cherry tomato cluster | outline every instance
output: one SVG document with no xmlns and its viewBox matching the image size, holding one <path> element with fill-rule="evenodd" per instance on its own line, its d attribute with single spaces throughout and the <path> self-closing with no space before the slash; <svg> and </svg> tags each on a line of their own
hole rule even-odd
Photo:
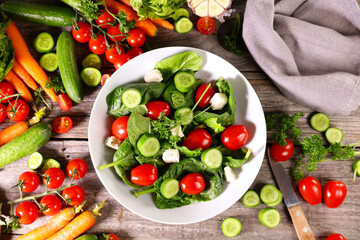
<svg viewBox="0 0 360 240">
<path fill-rule="evenodd" d="M 61 195 L 61 199 L 55 194 L 46 195 L 41 198 L 40 202 L 34 201 L 36 202 L 27 201 L 21 202 L 16 208 L 16 214 L 19 218 L 19 222 L 23 224 L 32 224 L 38 217 L 40 212 L 44 213 L 45 215 L 52 216 L 57 214 L 61 210 L 63 201 L 70 206 L 76 206 L 80 204 L 84 201 L 85 194 L 83 188 L 77 185 L 73 185 L 64 189 Z M 62 186 L 65 178 L 65 173 L 59 168 L 49 168 L 41 175 L 44 185 L 49 189 L 56 189 Z M 30 193 L 36 190 L 40 184 L 40 175 L 33 171 L 28 171 L 21 174 L 19 178 L 19 185 L 22 192 Z M 66 173 L 70 178 L 77 179 L 84 177 L 88 169 L 86 162 L 81 159 L 77 158 L 71 160 L 66 167 Z"/>
</svg>

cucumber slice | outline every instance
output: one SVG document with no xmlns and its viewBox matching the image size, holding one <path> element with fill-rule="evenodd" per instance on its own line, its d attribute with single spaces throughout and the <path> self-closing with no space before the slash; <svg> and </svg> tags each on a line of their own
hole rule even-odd
<svg viewBox="0 0 360 240">
<path fill-rule="evenodd" d="M 314 130 L 319 131 L 317 132 L 322 132 L 326 131 L 329 127 L 330 126 L 330 122 L 329 118 L 326 114 L 322 113 L 317 113 L 313 115 L 310 120 L 310 124 Z"/>
<path fill-rule="evenodd" d="M 279 190 L 278 193 L 279 191 L 279 196 L 277 200 L 278 201 L 273 202 L 275 203 L 271 203 L 265 204 L 270 207 L 275 207 L 280 204 L 283 200 L 283 196 L 281 192 Z"/>
<path fill-rule="evenodd" d="M 175 119 L 176 119 L 181 121 L 181 125 L 188 125 L 192 122 L 193 118 L 193 113 L 190 108 L 186 107 L 182 107 L 182 108 L 177 109 L 174 114 Z"/>
<path fill-rule="evenodd" d="M 274 186 L 275 185 L 267 184 L 261 189 L 260 196 L 261 200 L 266 204 L 273 204 L 277 201 L 278 201 L 280 193 L 279 189 Z"/>
<path fill-rule="evenodd" d="M 216 169 L 217 168 L 221 166 L 222 164 L 223 157 L 221 151 L 215 148 L 209 148 L 211 149 L 206 149 L 201 155 L 201 160 L 203 164 L 210 168 Z"/>
<path fill-rule="evenodd" d="M 189 18 L 189 11 L 187 9 L 183 8 L 179 8 L 179 10 L 178 8 L 172 16 L 171 16 L 174 21 L 178 20 L 180 17 L 184 17 Z"/>
<path fill-rule="evenodd" d="M 140 104 L 142 99 L 141 92 L 136 89 L 126 89 L 122 95 L 122 101 L 125 106 L 130 109 L 134 108 Z"/>
<path fill-rule="evenodd" d="M 92 54 L 87 55 L 83 60 L 81 64 L 82 66 L 82 68 L 92 67 L 97 69 L 100 70 L 101 70 L 102 64 L 102 62 L 99 56 L 95 54 L 92 53 Z"/>
<path fill-rule="evenodd" d="M 174 25 L 176 32 L 183 34 L 191 31 L 193 27 L 193 24 L 189 18 L 185 17 L 180 17 L 174 24 Z"/>
<path fill-rule="evenodd" d="M 188 72 L 179 72 L 174 76 L 174 80 L 175 86 L 179 91 L 184 92 L 188 92 L 194 88 L 196 83 L 196 79 L 195 79 L 194 75 Z"/>
<path fill-rule="evenodd" d="M 258 194 L 254 191 L 252 190 L 248 190 L 244 195 L 242 199 L 244 205 L 249 208 L 255 207 L 259 205 L 260 203 L 260 198 Z"/>
<path fill-rule="evenodd" d="M 168 178 L 164 180 L 160 187 L 160 191 L 163 196 L 168 199 L 172 198 L 173 197 L 179 192 L 180 188 L 179 181 L 173 178 Z"/>
<path fill-rule="evenodd" d="M 271 228 L 275 228 L 276 227 L 280 224 L 281 218 L 280 214 L 277 209 L 271 208 L 265 208 L 260 211 L 258 217 L 261 223 L 267 227 Z"/>
<path fill-rule="evenodd" d="M 82 80 L 86 85 L 90 87 L 94 87 L 98 85 L 100 83 L 101 79 L 102 76 L 100 71 L 96 68 L 92 67 L 88 67 L 86 68 L 85 68 L 81 71 L 80 76 Z"/>
<path fill-rule="evenodd" d="M 45 160 L 42 168 L 41 171 L 43 173 L 50 168 L 61 168 L 61 167 L 60 163 L 56 160 L 52 158 L 50 158 Z"/>
<path fill-rule="evenodd" d="M 236 236 L 240 233 L 241 229 L 241 223 L 238 219 L 230 217 L 225 219 L 224 219 L 222 223 L 222 231 L 225 236 L 231 238 Z"/>
<path fill-rule="evenodd" d="M 333 145 L 333 144 L 337 143 L 341 143 L 341 142 L 343 138 L 343 134 L 342 130 L 337 128 L 331 127 L 327 129 L 325 133 L 325 136 L 328 142 Z"/>
<path fill-rule="evenodd" d="M 354 173 L 353 180 L 354 181 L 356 180 L 356 176 L 360 176 L 360 159 L 356 160 L 353 164 L 353 169 Z"/>
<path fill-rule="evenodd" d="M 58 66 L 58 62 L 57 55 L 54 53 L 46 53 L 40 58 L 39 63 L 41 67 L 45 70 L 49 72 L 53 72 L 57 70 Z"/>
<path fill-rule="evenodd" d="M 47 32 L 43 32 L 39 34 L 36 37 L 33 42 L 34 48 L 37 52 L 42 53 L 46 53 L 50 52 L 53 48 L 55 43 L 53 37 Z"/>
<path fill-rule="evenodd" d="M 33 152 L 35 153 L 31 154 L 28 160 L 28 167 L 32 170 L 36 170 L 41 168 L 44 163 L 44 159 L 42 154 L 38 152 Z"/>
<path fill-rule="evenodd" d="M 158 139 L 154 136 L 150 134 L 146 133 L 141 136 L 137 143 L 137 147 L 141 154 L 146 157 L 153 157 L 160 149 L 160 143 Z"/>
</svg>

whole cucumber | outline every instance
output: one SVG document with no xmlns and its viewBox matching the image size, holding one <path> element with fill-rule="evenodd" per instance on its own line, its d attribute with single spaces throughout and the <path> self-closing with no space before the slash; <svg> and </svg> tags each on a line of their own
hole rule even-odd
<svg viewBox="0 0 360 240">
<path fill-rule="evenodd" d="M 58 62 L 60 73 L 64 87 L 67 93 L 72 100 L 77 103 L 82 102 L 84 95 L 80 77 L 77 65 L 74 46 L 74 41 L 70 33 L 66 31 L 61 33 L 57 41 L 57 46 L 56 53 L 57 51 Z"/>
<path fill-rule="evenodd" d="M 74 10 L 69 8 L 58 6 L 40 4 L 22 1 L 8 1 L 1 4 L 1 8 L 5 13 L 11 17 L 29 22 L 41 24 L 51 26 L 72 26 L 73 22 L 76 18 L 76 14 Z"/>
<path fill-rule="evenodd" d="M 50 124 L 44 123 L 38 123 L 28 129 L 20 135 L 16 137 L 4 145 L 0 147 L 0 168 L 1 168 L 28 155 L 36 151 L 42 146 L 50 139 L 51 135 L 51 131 L 52 129 Z"/>
</svg>

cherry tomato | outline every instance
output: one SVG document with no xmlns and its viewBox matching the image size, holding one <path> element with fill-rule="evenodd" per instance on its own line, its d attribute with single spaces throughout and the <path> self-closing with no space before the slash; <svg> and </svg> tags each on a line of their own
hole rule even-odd
<svg viewBox="0 0 360 240">
<path fill-rule="evenodd" d="M 106 53 L 105 52 L 107 48 L 105 41 L 105 39 L 104 35 L 100 34 L 99 34 L 96 39 L 90 38 L 89 43 L 88 41 L 89 47 L 89 49 L 95 54 L 100 55 L 104 53 Z"/>
<path fill-rule="evenodd" d="M 157 179 L 157 170 L 155 166 L 151 164 L 147 163 L 146 163 L 136 167 L 131 170 L 131 182 L 138 185 L 145 186 L 149 186 L 153 184 Z"/>
<path fill-rule="evenodd" d="M 114 20 L 113 16 L 105 9 L 105 8 L 101 10 L 101 16 L 100 14 L 96 20 L 95 20 L 98 26 L 105 29 L 106 28 L 110 27 Z"/>
<path fill-rule="evenodd" d="M 325 239 L 328 240 L 346 240 L 346 239 L 343 235 L 335 233 L 334 233 L 330 235 Z"/>
<path fill-rule="evenodd" d="M 129 30 L 129 35 L 126 40 L 129 45 L 133 47 L 140 47 L 144 45 L 146 38 L 144 32 L 141 30 L 136 28 Z"/>
<path fill-rule="evenodd" d="M 311 176 L 308 176 L 300 181 L 298 186 L 301 195 L 305 201 L 312 205 L 316 205 L 322 202 L 322 189 L 321 185 L 317 179 Z"/>
<path fill-rule="evenodd" d="M 214 19 L 210 17 L 201 17 L 197 22 L 197 27 L 198 31 L 202 34 L 208 35 L 213 33 L 215 31 L 216 27 L 216 23 Z"/>
<path fill-rule="evenodd" d="M 82 178 L 84 177 L 88 170 L 88 167 L 86 163 L 83 159 L 78 158 L 74 158 L 76 159 L 72 159 L 67 165 L 66 170 L 67 175 L 71 178 L 73 175 L 73 179 L 79 179 L 79 177 Z M 78 172 L 76 173 L 75 174 L 75 169 Z"/>
<path fill-rule="evenodd" d="M 18 99 L 10 102 L 10 103 L 7 107 L 6 112 L 7 110 L 7 115 L 9 119 L 12 119 L 12 121 L 16 121 L 16 122 L 25 120 L 28 115 L 30 110 L 28 105 L 24 100 Z M 15 110 L 15 115 L 14 113 Z"/>
<path fill-rule="evenodd" d="M 287 139 L 286 140 L 286 145 L 284 146 L 282 146 L 277 143 L 273 143 L 272 147 L 271 145 L 270 154 L 271 158 L 278 162 L 281 162 L 286 161 L 292 157 L 294 150 L 294 146 L 291 140 Z"/>
<path fill-rule="evenodd" d="M 211 99 L 215 93 L 215 92 L 214 88 L 210 85 L 211 86 L 207 89 L 208 84 L 201 84 L 196 91 L 195 96 L 195 102 L 198 102 L 199 100 L 198 106 L 202 108 L 204 108 L 208 106 L 210 102 Z M 204 95 L 203 94 L 206 89 L 208 90 L 206 91 Z M 201 99 L 199 102 L 200 97 Z M 202 98 L 201 97 L 202 95 Z"/>
<path fill-rule="evenodd" d="M 76 41 L 81 43 L 85 43 L 89 41 L 91 37 L 91 29 L 90 25 L 86 22 L 78 22 L 76 27 L 75 24 L 72 29 L 72 35 L 73 37 Z"/>
<path fill-rule="evenodd" d="M 154 120 L 158 120 L 160 116 L 160 113 L 164 112 L 166 117 L 167 116 L 170 114 L 170 106 L 167 102 L 161 101 L 153 101 L 146 104 L 148 111 L 146 114 L 146 116 Z"/>
<path fill-rule="evenodd" d="M 105 54 L 106 58 L 110 63 L 114 63 L 115 58 L 120 55 L 120 54 L 125 53 L 124 48 L 122 46 L 118 45 L 118 49 L 117 49 L 116 45 L 113 45 L 111 48 L 106 50 Z M 119 52 L 118 50 L 119 49 Z"/>
<path fill-rule="evenodd" d="M 327 182 L 323 189 L 323 197 L 325 205 L 330 208 L 336 208 L 340 206 L 343 202 L 345 198 L 347 193 L 347 189 L 344 183 L 340 181 L 332 181 L 334 180 Z"/>
<path fill-rule="evenodd" d="M 112 135 L 119 139 L 125 140 L 128 136 L 127 125 L 129 117 L 127 116 L 121 116 L 114 121 L 112 125 Z"/>
<path fill-rule="evenodd" d="M 245 144 L 247 140 L 249 135 L 248 131 L 246 127 L 242 125 L 233 125 L 225 129 L 221 135 L 221 140 L 225 147 L 230 150 L 236 150 L 240 148 Z"/>
<path fill-rule="evenodd" d="M 101 86 L 104 86 L 106 82 L 111 76 L 111 74 L 103 74 L 101 80 Z"/>
<path fill-rule="evenodd" d="M 49 169 L 45 171 L 44 175 L 43 182 L 48 188 L 53 189 L 60 187 L 64 181 L 65 175 L 63 171 L 59 168 L 49 168 Z"/>
<path fill-rule="evenodd" d="M 21 190 L 24 192 L 32 192 L 36 190 L 39 185 L 40 181 L 39 177 L 36 172 L 31 171 L 27 171 L 27 172 L 22 173 L 19 178 L 19 182 L 23 182 L 23 185 Z"/>
<path fill-rule="evenodd" d="M 37 218 L 39 214 L 39 211 L 37 206 L 34 202 L 30 202 L 26 201 L 28 202 L 23 202 L 19 204 L 16 208 L 16 216 L 20 217 L 19 221 L 22 225 L 23 224 L 27 225 L 33 223 Z"/>
<path fill-rule="evenodd" d="M 201 193 L 205 188 L 205 180 L 203 176 L 198 173 L 190 173 L 186 175 L 180 180 L 180 187 L 183 192 L 187 194 L 195 195 Z"/>
<path fill-rule="evenodd" d="M 73 126 L 73 122 L 71 118 L 66 116 L 62 117 L 59 117 L 55 119 L 52 125 L 55 132 L 58 133 L 65 133 L 69 131 L 72 127 Z"/>
<path fill-rule="evenodd" d="M 40 202 L 40 205 L 44 206 L 44 210 L 42 211 L 45 215 L 50 216 L 57 215 L 55 214 L 59 213 L 62 207 L 61 200 L 55 195 L 47 195 L 43 197 Z"/>
<path fill-rule="evenodd" d="M 4 122 L 6 120 L 7 116 L 6 108 L 5 105 L 4 105 L 0 103 L 0 123 Z"/>
<path fill-rule="evenodd" d="M 61 109 L 61 110 L 66 111 L 70 110 L 72 107 L 73 103 L 70 97 L 65 93 L 62 93 L 57 96 L 58 102 L 58 104 Z"/>
<path fill-rule="evenodd" d="M 6 103 L 12 99 L 14 98 L 12 97 L 7 97 L 14 94 L 14 89 L 9 83 L 5 82 L 0 82 L 0 99 L 1 99 L 0 103 Z"/>
<path fill-rule="evenodd" d="M 135 57 L 144 53 L 145 52 L 141 49 L 137 47 L 130 49 L 127 53 L 131 58 L 135 58 Z"/>
<path fill-rule="evenodd" d="M 119 24 L 114 25 L 116 26 L 110 26 L 107 30 L 107 32 L 111 41 L 116 42 L 121 42 L 126 36 L 126 34 L 120 31 L 119 26 Z"/>
<path fill-rule="evenodd" d="M 200 148 L 203 150 L 207 149 L 211 145 L 212 139 L 211 135 L 204 129 L 200 128 L 193 130 L 185 139 L 183 143 L 183 146 L 185 146 L 190 150 L 194 150 Z"/>
<path fill-rule="evenodd" d="M 66 199 L 66 203 L 71 206 L 76 206 L 80 204 L 84 201 L 85 195 L 84 191 L 80 186 L 76 185 L 64 189 L 64 190 L 62 193 L 62 197 Z"/>
<path fill-rule="evenodd" d="M 119 239 L 115 234 L 109 233 L 108 235 L 107 233 L 108 239 L 109 240 L 119 240 Z"/>
<path fill-rule="evenodd" d="M 115 69 L 118 69 L 131 59 L 131 57 L 127 54 L 123 53 L 125 54 L 120 54 L 120 55 L 115 57 L 114 61 L 114 65 Z"/>
</svg>

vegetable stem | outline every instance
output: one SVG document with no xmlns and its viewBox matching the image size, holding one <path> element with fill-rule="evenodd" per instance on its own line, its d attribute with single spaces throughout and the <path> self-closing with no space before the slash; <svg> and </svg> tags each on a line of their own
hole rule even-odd
<svg viewBox="0 0 360 240">
<path fill-rule="evenodd" d="M 144 194 L 155 192 L 156 190 L 153 186 L 152 188 L 148 188 L 140 191 L 134 191 L 135 198 L 136 197 L 137 197 Z"/>
<path fill-rule="evenodd" d="M 111 167 L 117 166 L 117 165 L 121 164 L 121 161 L 117 161 L 104 165 L 98 167 L 99 170 L 105 169 Z"/>
</svg>

